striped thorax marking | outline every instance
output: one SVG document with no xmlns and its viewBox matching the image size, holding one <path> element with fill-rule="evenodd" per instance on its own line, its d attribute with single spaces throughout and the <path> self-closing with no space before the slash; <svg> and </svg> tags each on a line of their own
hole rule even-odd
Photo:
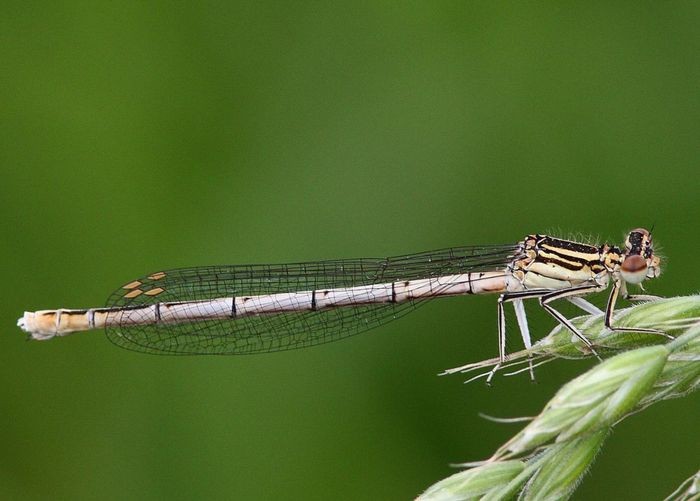
<svg viewBox="0 0 700 501">
<path fill-rule="evenodd" d="M 597 283 L 601 285 L 607 284 L 607 274 L 613 271 L 616 260 L 616 254 L 613 248 L 606 246 L 599 247 L 542 235 L 531 235 L 523 241 L 523 253 L 526 257 L 515 262 L 511 269 L 514 277 L 518 279 L 522 289 L 561 289 L 587 283 Z M 518 290 L 517 285 L 509 290 Z"/>
</svg>

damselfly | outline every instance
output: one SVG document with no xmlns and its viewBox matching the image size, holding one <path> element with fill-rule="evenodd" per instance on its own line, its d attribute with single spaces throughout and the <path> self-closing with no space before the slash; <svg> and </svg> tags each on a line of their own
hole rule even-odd
<svg viewBox="0 0 700 501">
<path fill-rule="evenodd" d="M 654 296 L 629 296 L 627 283 L 637 284 L 660 275 L 660 258 L 654 254 L 651 233 L 641 228 L 629 232 L 622 249 L 607 244 L 593 245 L 534 234 L 515 244 L 460 247 L 380 259 L 367 258 L 271 265 L 245 265 L 198 267 L 156 272 L 128 283 L 112 293 L 105 308 L 47 310 L 25 313 L 17 324 L 34 339 L 43 340 L 79 331 L 104 328 L 109 339 L 121 347 L 149 353 L 178 354 L 252 354 L 306 347 L 340 339 L 370 329 L 399 317 L 431 298 L 447 296 L 498 293 L 498 340 L 500 360 L 505 360 L 505 303 L 512 303 L 525 346 L 530 348 L 531 340 L 523 300 L 536 298 L 544 309 L 579 338 L 593 354 L 598 355 L 591 343 L 552 303 L 558 299 L 566 299 L 590 314 L 604 313 L 581 296 L 606 289 L 613 282 L 605 313 L 605 326 L 614 330 L 628 330 L 658 333 L 650 329 L 628 329 L 613 326 L 613 314 L 618 295 L 633 300 L 652 300 Z"/>
</svg>

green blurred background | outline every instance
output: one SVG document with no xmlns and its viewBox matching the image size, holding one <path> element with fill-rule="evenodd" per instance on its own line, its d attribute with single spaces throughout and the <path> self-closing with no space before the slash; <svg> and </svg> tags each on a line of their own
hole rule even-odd
<svg viewBox="0 0 700 501">
<path fill-rule="evenodd" d="M 497 355 L 495 297 L 455 298 L 435 302 L 403 319 L 355 338 L 310 349 L 251 357 L 157 357 L 119 350 L 98 331 L 46 342 L 25 342 L 15 322 L 24 309 L 101 306 L 112 289 L 144 273 L 181 266 L 391 255 L 456 245 L 511 242 L 532 231 L 580 232 L 619 242 L 627 229 L 653 225 L 669 266 L 649 290 L 662 295 L 687 294 L 699 289 L 692 272 L 698 249 L 700 93 L 700 6 L 694 2 L 610 4 L 406 2 L 323 3 L 3 2 L 0 7 L 0 184 L 2 293 L 0 351 L 0 499 L 409 499 L 453 471 L 448 463 L 484 459 L 518 428 L 482 421 L 478 411 L 501 416 L 533 415 L 562 383 L 591 364 L 558 362 L 538 370 L 539 385 L 522 378 L 499 378 L 494 387 L 462 384 L 462 376 L 436 377 L 439 370 Z M 661 404 L 620 424 L 574 498 L 659 499 L 698 468 L 698 395 Z M 554 322 L 533 311 L 533 331 L 545 335 Z"/>
</svg>

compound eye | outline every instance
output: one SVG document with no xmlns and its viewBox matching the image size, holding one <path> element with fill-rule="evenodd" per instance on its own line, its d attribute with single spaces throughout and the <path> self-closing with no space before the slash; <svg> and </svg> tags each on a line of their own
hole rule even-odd
<svg viewBox="0 0 700 501">
<path fill-rule="evenodd" d="M 647 268 L 647 262 L 641 255 L 629 255 L 624 260 L 621 266 L 621 274 L 624 280 L 630 283 L 640 283 L 646 278 Z"/>
<path fill-rule="evenodd" d="M 621 268 L 623 272 L 630 273 L 636 273 L 644 270 L 647 266 L 646 260 L 638 255 L 629 255 L 623 262 Z"/>
</svg>

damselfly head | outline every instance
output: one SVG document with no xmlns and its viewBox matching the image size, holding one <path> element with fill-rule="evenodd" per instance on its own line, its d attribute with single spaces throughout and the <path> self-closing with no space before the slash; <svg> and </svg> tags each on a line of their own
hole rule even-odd
<svg viewBox="0 0 700 501">
<path fill-rule="evenodd" d="M 625 246 L 622 263 L 620 268 L 622 277 L 626 282 L 633 283 L 640 283 L 646 279 L 655 278 L 659 276 L 660 272 L 660 257 L 654 254 L 651 233 L 647 230 L 642 228 L 638 228 L 631 231 L 628 235 L 625 241 Z"/>
</svg>

